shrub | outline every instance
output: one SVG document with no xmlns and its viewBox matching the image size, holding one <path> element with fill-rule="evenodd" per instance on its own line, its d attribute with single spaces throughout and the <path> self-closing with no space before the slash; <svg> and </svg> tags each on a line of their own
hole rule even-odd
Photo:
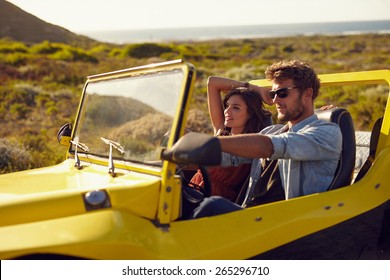
<svg viewBox="0 0 390 280">
<path fill-rule="evenodd" d="M 14 91 L 13 93 L 9 95 L 9 99 L 12 98 L 12 101 L 17 102 L 24 103 L 29 106 L 35 106 L 35 99 L 38 94 L 40 90 L 39 88 L 26 84 L 22 83 L 24 84 L 16 84 L 14 87 Z"/>
<path fill-rule="evenodd" d="M 12 105 L 11 103 L 9 110 L 10 108 L 10 113 L 17 119 L 24 119 L 29 111 L 25 104 L 17 103 L 13 103 Z"/>
<path fill-rule="evenodd" d="M 24 147 L 29 151 L 29 168 L 36 168 L 53 165 L 61 162 L 64 158 L 65 152 L 64 154 L 63 146 L 61 146 L 55 141 L 49 141 L 55 138 L 51 135 L 46 135 L 45 131 L 42 129 L 38 135 L 26 134 L 23 140 Z"/>
<path fill-rule="evenodd" d="M 0 40 L 0 53 L 17 53 L 15 52 L 22 53 L 27 53 L 28 51 L 28 49 L 24 43 L 19 42 L 15 42 L 4 40 Z"/>
<path fill-rule="evenodd" d="M 53 54 L 61 50 L 62 48 L 63 47 L 58 44 L 53 44 L 47 41 L 42 42 L 31 47 L 30 51 L 31 53 L 42 54 Z"/>
<path fill-rule="evenodd" d="M 98 59 L 84 51 L 84 50 L 77 49 L 75 48 L 67 47 L 51 55 L 51 58 L 58 60 L 68 61 L 73 62 L 80 61 L 94 63 L 98 63 Z"/>
<path fill-rule="evenodd" d="M 13 172 L 24 170 L 30 168 L 30 156 L 28 151 L 22 146 L 15 143 L 8 141 L 10 140 L 0 138 L 0 174 L 8 173 Z"/>
<path fill-rule="evenodd" d="M 2 57 L 1 60 L 6 64 L 14 66 L 19 66 L 25 64 L 27 60 L 27 58 L 26 54 L 16 53 L 9 53 L 11 54 L 7 54 Z"/>
<path fill-rule="evenodd" d="M 144 58 L 157 57 L 165 53 L 171 52 L 173 50 L 169 46 L 156 44 L 148 43 L 144 43 L 146 44 L 141 44 L 129 45 L 123 50 L 122 54 L 124 57 L 129 56 L 136 58 Z"/>
<path fill-rule="evenodd" d="M 95 54 L 109 54 L 111 50 L 111 48 L 106 45 L 102 44 L 99 44 L 90 49 L 88 53 L 92 55 Z"/>
</svg>

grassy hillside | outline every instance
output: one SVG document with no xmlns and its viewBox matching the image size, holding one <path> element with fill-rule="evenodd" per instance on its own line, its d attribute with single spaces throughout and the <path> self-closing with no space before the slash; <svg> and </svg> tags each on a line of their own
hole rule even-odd
<svg viewBox="0 0 390 280">
<path fill-rule="evenodd" d="M 84 46 L 94 42 L 95 41 L 84 36 L 80 36 L 71 32 L 68 30 L 59 26 L 48 23 L 40 19 L 35 16 L 24 11 L 10 2 L 4 0 L 0 0 L 0 38 L 5 38 L 7 37 L 12 39 L 28 43 L 38 43 L 47 40 L 54 42 L 83 45 Z"/>
<path fill-rule="evenodd" d="M 77 47 L 62 43 L 43 42 L 35 44 L 28 44 L 4 38 L 0 42 L 0 173 L 10 172 L 23 169 L 51 165 L 64 159 L 65 149 L 58 145 L 55 138 L 57 129 L 64 123 L 73 121 L 84 81 L 88 75 L 137 66 L 149 63 L 181 58 L 195 65 L 198 71 L 192 107 L 198 109 L 190 113 L 190 117 L 200 124 L 193 127 L 202 127 L 208 122 L 206 98 L 206 80 L 209 75 L 218 75 L 243 80 L 263 78 L 266 67 L 277 60 L 295 58 L 307 61 L 314 66 L 319 74 L 325 73 L 382 69 L 388 69 L 390 64 L 390 34 L 368 34 L 368 35 L 295 37 L 260 39 L 225 40 L 194 42 L 172 42 L 161 44 L 145 44 L 113 45 L 96 43 L 86 48 Z M 379 96 L 373 98 L 357 95 L 352 90 L 347 99 L 338 92 L 330 91 L 322 94 L 315 105 L 328 104 L 332 103 L 349 108 L 354 115 L 361 116 L 362 128 L 380 113 L 386 100 Z"/>
</svg>

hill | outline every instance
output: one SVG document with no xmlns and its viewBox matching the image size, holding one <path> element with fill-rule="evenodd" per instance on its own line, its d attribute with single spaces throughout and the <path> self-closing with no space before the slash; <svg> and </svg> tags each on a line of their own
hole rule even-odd
<svg viewBox="0 0 390 280">
<path fill-rule="evenodd" d="M 43 41 L 47 41 L 70 44 L 85 44 L 94 42 L 94 40 L 84 36 L 77 35 L 62 27 L 48 23 L 28 13 L 9 2 L 4 0 L 0 0 L 0 38 L 8 38 L 30 44 L 33 43 L 39 43 Z"/>
</svg>

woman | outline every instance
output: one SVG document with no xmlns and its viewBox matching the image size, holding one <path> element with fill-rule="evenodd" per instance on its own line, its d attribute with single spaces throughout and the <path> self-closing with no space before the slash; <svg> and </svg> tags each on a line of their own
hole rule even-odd
<svg viewBox="0 0 390 280">
<path fill-rule="evenodd" d="M 254 85 L 220 77 L 209 77 L 207 85 L 208 106 L 214 132 L 215 135 L 231 135 L 247 133 L 256 133 L 272 123 L 270 112 L 264 109 L 263 99 L 268 104 L 272 103 L 268 94 L 268 90 L 262 87 L 258 87 Z M 234 201 L 237 197 L 241 188 L 245 181 L 250 171 L 250 164 L 245 164 L 237 167 L 213 167 L 208 169 L 210 179 L 212 188 L 211 195 L 218 195 Z M 204 184 L 203 177 L 199 169 L 190 181 L 194 185 L 203 188 Z M 223 100 L 221 100 L 221 92 L 228 91 Z"/>
</svg>

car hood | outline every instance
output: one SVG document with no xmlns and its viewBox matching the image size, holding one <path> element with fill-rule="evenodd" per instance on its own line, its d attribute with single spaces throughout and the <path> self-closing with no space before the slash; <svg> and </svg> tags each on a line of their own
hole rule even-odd
<svg viewBox="0 0 390 280">
<path fill-rule="evenodd" d="M 7 218 L 0 220 L 0 225 L 11 224 L 84 213 L 88 210 L 85 204 L 84 197 L 86 193 L 97 190 L 104 190 L 108 195 L 110 203 L 109 208 L 115 208 L 131 212 L 137 215 L 149 218 L 154 218 L 157 209 L 160 186 L 160 177 L 128 171 L 116 177 L 110 176 L 107 171 L 107 167 L 99 165 L 89 165 L 80 170 L 74 168 L 74 160 L 67 160 L 54 166 L 2 175 L 0 177 L 0 215 Z"/>
</svg>

